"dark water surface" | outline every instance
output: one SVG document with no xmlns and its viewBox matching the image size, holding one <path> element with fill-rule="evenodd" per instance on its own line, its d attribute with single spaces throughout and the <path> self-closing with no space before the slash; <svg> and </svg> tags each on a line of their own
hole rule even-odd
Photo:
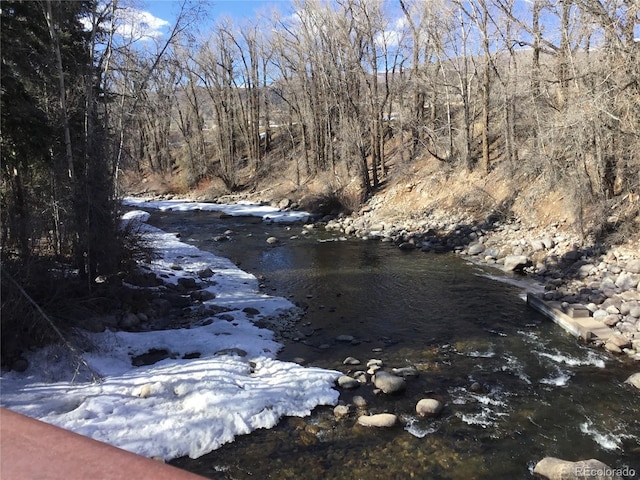
<svg viewBox="0 0 640 480">
<path fill-rule="evenodd" d="M 405 479 L 512 479 L 533 478 L 531 471 L 536 462 L 548 455 L 574 461 L 594 457 L 615 468 L 633 468 L 640 475 L 640 394 L 622 382 L 640 366 L 578 344 L 575 339 L 534 311 L 519 298 L 520 288 L 486 278 L 484 270 L 454 255 L 437 255 L 403 251 L 378 241 L 341 240 L 321 230 L 302 236 L 302 226 L 268 225 L 251 218 L 222 218 L 214 212 L 152 212 L 151 223 L 171 232 L 181 232 L 182 240 L 235 261 L 242 269 L 262 278 L 266 293 L 287 297 L 307 309 L 298 326 L 297 341 L 289 340 L 278 357 L 286 361 L 302 357 L 311 365 L 346 371 L 357 368 L 341 365 L 346 356 L 356 357 L 364 363 L 371 358 L 383 359 L 386 367 L 416 367 L 421 376 L 407 380 L 407 391 L 396 396 L 375 395 L 370 385 L 340 394 L 345 404 L 358 394 L 367 400 L 369 413 L 392 412 L 401 417 L 402 425 L 384 431 L 356 426 L 357 413 L 336 421 L 331 407 L 319 407 L 309 419 L 286 418 L 274 429 L 257 431 L 198 459 L 178 458 L 172 464 L 213 479 Z M 424 397 L 439 398 L 446 406 L 438 419 L 417 419 L 414 405 Z M 212 239 L 230 229 L 229 241 L 217 242 Z M 337 335 L 353 335 L 354 343 L 336 341 Z M 281 240 L 275 247 L 265 243 L 270 235 Z"/>
</svg>

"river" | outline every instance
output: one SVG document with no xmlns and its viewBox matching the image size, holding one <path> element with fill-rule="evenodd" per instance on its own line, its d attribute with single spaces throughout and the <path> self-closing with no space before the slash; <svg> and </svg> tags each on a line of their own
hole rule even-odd
<svg viewBox="0 0 640 480">
<path fill-rule="evenodd" d="M 316 228 L 303 235 L 303 227 L 264 223 L 247 217 L 222 218 L 218 212 L 152 212 L 150 223 L 170 232 L 180 232 L 183 241 L 233 260 L 243 269 L 259 277 L 267 294 L 288 297 L 306 310 L 295 332 L 291 332 L 278 358 L 347 372 L 361 367 L 343 366 L 344 357 L 352 356 L 365 363 L 370 359 L 381 359 L 387 368 L 414 367 L 421 375 L 407 380 L 407 390 L 399 395 L 376 395 L 371 385 L 341 392 L 341 401 L 351 404 L 354 394 L 365 398 L 370 413 L 391 412 L 402 418 L 402 426 L 381 430 L 357 426 L 355 410 L 348 418 L 336 420 L 330 407 L 317 408 L 309 419 L 286 418 L 274 429 L 256 431 L 198 459 L 179 458 L 172 464 L 213 479 L 325 479 L 508 479 L 531 478 L 533 466 L 546 455 L 572 460 L 596 458 L 615 468 L 640 468 L 640 394 L 622 382 L 639 368 L 635 364 L 583 345 L 521 301 L 521 288 L 487 277 L 500 274 L 488 267 L 479 267 L 455 255 L 406 252 L 383 242 L 340 238 Z M 446 406 L 437 419 L 416 418 L 415 405 L 420 398 L 439 398 Z M 272 235 L 280 240 L 272 247 L 265 240 Z M 228 241 L 213 240 L 228 231 Z M 340 341 L 337 336 L 353 336 L 353 341 Z"/>
</svg>

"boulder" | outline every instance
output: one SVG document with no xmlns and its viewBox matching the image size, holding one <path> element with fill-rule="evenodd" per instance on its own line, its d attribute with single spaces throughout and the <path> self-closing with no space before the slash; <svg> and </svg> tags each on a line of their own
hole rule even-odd
<svg viewBox="0 0 640 480">
<path fill-rule="evenodd" d="M 615 470 L 611 468 L 602 462 L 595 459 L 584 460 L 573 462 L 567 461 L 552 457 L 546 457 L 535 466 L 533 473 L 548 480 L 578 480 L 582 479 L 597 480 L 622 480 L 622 477 L 614 474 Z"/>
<path fill-rule="evenodd" d="M 416 406 L 416 413 L 420 416 L 434 416 L 438 415 L 441 411 L 443 407 L 442 403 L 436 399 L 426 398 L 419 401 Z"/>
<path fill-rule="evenodd" d="M 633 374 L 626 379 L 625 382 L 631 385 L 640 390 L 640 372 Z"/>
<path fill-rule="evenodd" d="M 396 393 L 402 391 L 406 388 L 406 383 L 404 378 L 395 375 L 388 372 L 382 371 L 377 371 L 374 377 L 373 382 L 376 388 L 380 389 L 383 393 L 388 394 Z"/>
<path fill-rule="evenodd" d="M 273 245 L 277 243 L 278 243 L 278 239 L 275 237 L 268 237 L 266 241 L 268 244 Z"/>
<path fill-rule="evenodd" d="M 510 255 L 504 258 L 504 271 L 518 271 L 523 269 L 531 264 L 531 260 L 525 255 Z"/>
<path fill-rule="evenodd" d="M 357 421 L 358 425 L 369 427 L 379 427 L 386 428 L 394 426 L 397 422 L 397 416 L 393 414 L 387 413 L 380 413 L 382 414 L 366 415 L 360 416 Z"/>
</svg>

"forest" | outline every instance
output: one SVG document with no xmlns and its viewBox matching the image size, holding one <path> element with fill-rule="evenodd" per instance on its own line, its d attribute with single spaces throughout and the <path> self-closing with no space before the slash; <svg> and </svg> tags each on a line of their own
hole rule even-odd
<svg viewBox="0 0 640 480">
<path fill-rule="evenodd" d="M 2 1 L 1 141 L 2 177 L 0 186 L 3 314 L 30 311 L 36 303 L 52 309 L 63 299 L 92 297 L 102 279 L 123 269 L 129 240 L 118 228 L 119 199 L 125 192 L 141 192 L 145 183 L 159 183 L 179 195 L 199 189 L 213 196 L 229 192 L 256 191 L 284 177 L 297 188 L 318 180 L 348 213 L 379 190 L 389 176 L 420 159 L 431 158 L 451 175 L 486 174 L 502 168 L 509 176 L 535 180 L 551 191 L 561 186 L 580 209 L 605 218 L 613 205 L 626 205 L 626 216 L 634 220 L 640 212 L 640 5 L 634 0 L 293 0 L 290 14 L 274 11 L 240 23 L 229 18 L 210 19 L 205 30 L 198 27 L 207 14 L 207 3 L 182 1 L 174 24 L 163 37 L 152 37 L 128 24 L 137 10 L 126 1 Z"/>
</svg>

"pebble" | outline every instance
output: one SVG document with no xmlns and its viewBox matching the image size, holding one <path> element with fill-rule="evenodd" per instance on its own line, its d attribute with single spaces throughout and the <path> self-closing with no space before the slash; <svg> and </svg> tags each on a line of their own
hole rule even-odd
<svg viewBox="0 0 640 480">
<path fill-rule="evenodd" d="M 345 359 L 343 362 L 344 365 L 359 365 L 361 364 L 360 360 L 357 359 L 353 357 L 350 356 L 346 358 Z"/>
</svg>

